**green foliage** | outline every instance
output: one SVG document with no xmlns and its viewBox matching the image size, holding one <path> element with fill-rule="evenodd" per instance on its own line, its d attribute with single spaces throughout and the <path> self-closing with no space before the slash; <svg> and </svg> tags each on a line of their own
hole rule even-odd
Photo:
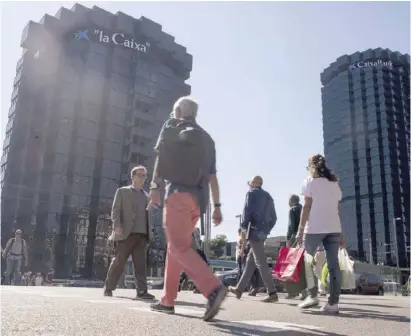
<svg viewBox="0 0 411 336">
<path fill-rule="evenodd" d="M 227 242 L 227 237 L 224 235 L 218 235 L 210 241 L 210 257 L 211 259 L 220 258 L 224 253 L 224 247 L 226 246 Z"/>
</svg>

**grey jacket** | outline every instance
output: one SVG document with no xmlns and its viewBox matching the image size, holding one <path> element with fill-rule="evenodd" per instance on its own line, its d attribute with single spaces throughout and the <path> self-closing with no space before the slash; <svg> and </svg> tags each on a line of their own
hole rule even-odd
<svg viewBox="0 0 411 336">
<path fill-rule="evenodd" d="M 126 239 L 131 233 L 133 226 L 136 214 L 136 199 L 133 194 L 134 192 L 132 185 L 128 186 L 117 189 L 114 199 L 113 203 L 111 216 L 113 223 L 113 233 L 109 238 L 110 240 L 119 241 Z M 152 237 L 152 232 L 151 213 L 147 209 L 146 213 L 147 223 L 148 240 L 150 241 Z M 120 227 L 123 230 L 121 235 L 114 232 L 114 228 Z M 149 195 L 144 191 L 146 198 L 146 208 L 149 201 Z"/>
</svg>

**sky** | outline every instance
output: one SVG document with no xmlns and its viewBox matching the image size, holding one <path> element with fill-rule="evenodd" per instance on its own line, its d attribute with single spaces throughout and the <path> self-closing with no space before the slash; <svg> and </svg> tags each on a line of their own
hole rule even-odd
<svg viewBox="0 0 411 336">
<path fill-rule="evenodd" d="M 212 229 L 212 235 L 225 234 L 232 242 L 235 238 L 239 220 L 234 217 L 242 211 L 248 181 L 256 174 L 264 178 L 264 187 L 274 198 L 278 216 L 278 221 L 270 236 L 285 235 L 288 221 L 288 198 L 293 193 L 300 193 L 302 182 L 306 175 L 307 160 L 310 155 L 323 152 L 320 73 L 340 56 L 379 47 L 406 53 L 410 51 L 410 3 L 392 2 L 102 2 L 78 2 L 88 7 L 95 5 L 113 13 L 120 11 L 137 18 L 144 16 L 162 25 L 164 31 L 171 35 L 193 55 L 193 69 L 188 83 L 192 88 L 192 95 L 200 104 L 198 121 L 214 138 L 217 148 L 217 165 L 224 222 L 218 227 Z M 0 141 L 3 142 L 16 65 L 21 55 L 21 33 L 29 20 L 39 21 L 45 13 L 54 15 L 62 5 L 70 9 L 75 2 L 8 2 L 1 5 L 1 87 L 2 129 Z"/>
</svg>

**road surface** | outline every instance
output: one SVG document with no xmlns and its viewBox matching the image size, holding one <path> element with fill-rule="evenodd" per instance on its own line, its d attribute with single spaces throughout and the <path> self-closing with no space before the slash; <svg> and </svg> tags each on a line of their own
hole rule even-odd
<svg viewBox="0 0 411 336">
<path fill-rule="evenodd" d="M 86 288 L 40 287 L 21 287 L 1 286 L 1 335 L 6 336 L 28 335 L 59 336 L 105 335 L 136 336 L 217 336 L 221 335 L 292 336 L 306 336 L 321 335 L 338 336 L 342 335 L 351 336 L 404 336 L 409 335 L 410 319 L 409 298 L 389 296 L 342 296 L 339 316 L 325 316 L 316 309 L 304 313 L 296 307 L 298 300 L 285 300 L 284 294 L 280 294 L 280 302 L 275 304 L 262 303 L 258 301 L 261 297 L 253 298 L 246 296 L 239 301 L 230 295 L 224 303 L 223 309 L 214 322 L 208 323 L 201 321 L 205 299 L 200 295 L 189 292 L 180 292 L 176 309 L 176 315 L 172 316 L 151 312 L 148 303 L 131 300 L 135 295 L 134 290 L 125 289 L 115 291 L 112 298 L 102 296 L 102 289 Z M 158 299 L 162 291 L 151 291 Z"/>
</svg>

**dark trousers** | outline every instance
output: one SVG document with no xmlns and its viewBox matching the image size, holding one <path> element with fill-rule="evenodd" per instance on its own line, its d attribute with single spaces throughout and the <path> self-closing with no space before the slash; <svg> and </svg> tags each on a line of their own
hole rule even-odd
<svg viewBox="0 0 411 336">
<path fill-rule="evenodd" d="M 264 250 L 264 241 L 249 241 L 251 248 L 248 254 L 245 266 L 244 271 L 237 285 L 237 292 L 243 293 L 250 281 L 254 273 L 257 271 L 260 273 L 262 281 L 263 281 L 267 289 L 267 293 L 270 294 L 277 292 L 276 287 L 268 265 Z"/>
<path fill-rule="evenodd" d="M 250 290 L 255 289 L 257 289 L 261 287 L 262 283 L 260 273 L 258 269 L 255 270 L 250 282 L 251 288 Z"/>
<path fill-rule="evenodd" d="M 135 285 L 138 293 L 142 293 L 147 291 L 147 256 L 148 240 L 147 235 L 138 233 L 133 233 L 124 240 L 115 243 L 115 256 L 112 260 L 107 275 L 105 286 L 107 290 L 115 290 L 122 274 L 126 263 L 130 255 L 132 256 Z"/>
</svg>

